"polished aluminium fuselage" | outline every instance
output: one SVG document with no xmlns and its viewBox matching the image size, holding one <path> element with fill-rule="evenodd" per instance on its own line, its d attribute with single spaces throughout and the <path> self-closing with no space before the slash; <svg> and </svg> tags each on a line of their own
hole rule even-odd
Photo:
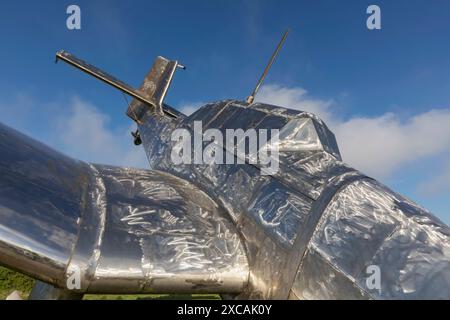
<svg viewBox="0 0 450 320">
<path fill-rule="evenodd" d="M 264 104 L 229 100 L 206 105 L 189 117 L 175 121 L 148 116 L 139 127 L 152 169 L 164 171 L 189 181 L 205 191 L 223 207 L 236 227 L 245 247 L 249 268 L 248 286 L 237 297 L 264 299 L 391 299 L 450 298 L 450 229 L 424 209 L 342 162 L 340 153 L 334 135 L 318 117 L 312 114 Z M 262 175 L 260 167 L 247 163 L 243 165 L 206 163 L 202 164 L 172 165 L 171 154 L 175 142 L 169 137 L 175 128 L 184 128 L 193 132 L 194 121 L 201 121 L 204 131 L 217 128 L 225 135 L 226 129 L 279 129 L 281 137 L 284 128 L 301 126 L 300 142 L 296 144 L 291 141 L 280 141 L 280 146 L 291 143 L 290 148 L 279 149 L 279 171 L 272 175 Z M 370 286 L 373 266 L 380 272 L 380 286 Z"/>
<path fill-rule="evenodd" d="M 239 293 L 247 285 L 248 267 L 244 249 L 233 224 L 228 219 L 225 211 L 203 192 L 188 182 L 164 172 L 90 164 L 70 158 L 0 123 L 0 264 L 27 274 L 40 281 L 31 294 L 31 298 L 44 299 L 79 297 L 85 293 L 201 293 L 205 292 L 228 293 Z M 70 281 L 70 276 L 79 278 L 79 283 Z"/>
<path fill-rule="evenodd" d="M 334 135 L 319 118 L 312 114 L 264 104 L 228 100 L 206 105 L 188 117 L 171 110 L 179 117 L 171 118 L 149 112 L 140 121 L 139 128 L 151 171 L 90 164 L 71 159 L 0 124 L 0 263 L 26 273 L 57 288 L 67 291 L 67 279 L 77 271 L 81 276 L 81 287 L 72 291 L 79 293 L 146 293 L 153 292 L 222 293 L 229 297 L 249 299 L 387 299 L 450 298 L 450 231 L 448 227 L 419 206 L 343 163 Z M 204 129 L 277 129 L 301 127 L 300 140 L 279 152 L 279 170 L 271 175 L 261 175 L 261 168 L 253 164 L 174 164 L 171 158 L 174 143 L 171 133 L 180 128 L 193 131 L 194 121 L 201 121 Z M 370 285 L 373 266 L 379 271 L 379 287 Z"/>
</svg>

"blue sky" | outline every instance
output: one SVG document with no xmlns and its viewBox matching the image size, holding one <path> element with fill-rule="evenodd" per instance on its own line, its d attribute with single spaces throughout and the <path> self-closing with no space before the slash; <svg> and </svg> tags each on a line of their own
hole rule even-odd
<svg viewBox="0 0 450 320">
<path fill-rule="evenodd" d="M 205 102 L 226 98 L 245 98 L 253 87 L 275 45 L 287 27 L 292 29 L 288 39 L 268 77 L 259 99 L 263 101 L 318 113 L 336 133 L 344 160 L 416 201 L 450 224 L 450 61 L 450 2 L 446 0 L 420 1 L 363 1 L 136 1 L 28 1 L 1 3 L 0 8 L 0 65 L 0 121 L 14 127 L 71 155 L 89 161 L 128 165 L 143 165 L 142 151 L 132 146 L 128 131 L 133 127 L 131 122 L 124 114 L 127 105 L 121 93 L 67 66 L 54 64 L 54 53 L 61 48 L 67 50 L 137 87 L 158 54 L 178 60 L 189 68 L 178 72 L 166 102 L 183 110 L 192 110 Z M 380 5 L 382 17 L 382 30 L 369 31 L 366 27 L 366 8 L 371 4 Z M 66 7 L 75 3 L 81 7 L 81 30 L 70 31 L 66 27 Z"/>
</svg>

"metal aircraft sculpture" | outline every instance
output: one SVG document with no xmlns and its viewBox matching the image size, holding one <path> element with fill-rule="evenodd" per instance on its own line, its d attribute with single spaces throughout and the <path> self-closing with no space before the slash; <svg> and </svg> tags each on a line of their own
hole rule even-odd
<svg viewBox="0 0 450 320">
<path fill-rule="evenodd" d="M 144 146 L 151 169 L 147 170 L 86 163 L 68 157 L 0 123 L 0 264 L 27 274 L 38 280 L 31 294 L 31 299 L 77 299 L 88 293 L 136 294 L 141 293 L 219 293 L 225 298 L 252 299 L 450 299 L 450 229 L 423 208 L 342 162 L 335 136 L 316 115 L 286 108 L 254 102 L 254 97 L 276 55 L 271 60 L 252 95 L 245 101 L 227 100 L 207 104 L 188 117 L 163 102 L 176 69 L 182 67 L 178 62 L 158 57 L 140 88 L 136 89 L 62 50 L 56 57 L 117 88 L 134 98 L 126 112 L 137 124 L 138 130 L 133 133 L 135 144 Z M 233 164 L 195 161 L 173 164 L 173 149 L 180 142 L 173 139 L 172 134 L 177 129 L 195 136 L 195 124 L 201 122 L 203 130 L 214 129 L 225 136 L 227 129 L 278 130 L 276 171 L 264 174 L 264 166 L 251 161 L 252 153 L 239 159 L 236 150 L 220 143 L 215 144 L 214 153 L 220 152 L 240 161 Z"/>
</svg>

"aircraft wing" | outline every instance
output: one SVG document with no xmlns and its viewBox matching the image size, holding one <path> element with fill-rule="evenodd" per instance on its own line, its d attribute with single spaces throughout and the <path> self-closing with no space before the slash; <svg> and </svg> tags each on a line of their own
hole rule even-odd
<svg viewBox="0 0 450 320">
<path fill-rule="evenodd" d="M 224 210 L 215 203 L 211 198 L 188 182 L 163 172 L 89 164 L 69 158 L 10 128 L 0 124 L 0 264 L 17 270 L 60 288 L 66 288 L 67 280 L 76 286 L 73 276 L 79 274 L 78 292 L 85 293 L 179 293 L 183 292 L 220 293 L 238 293 L 246 286 L 249 274 L 247 260 L 241 241 L 234 227 L 229 221 Z"/>
</svg>

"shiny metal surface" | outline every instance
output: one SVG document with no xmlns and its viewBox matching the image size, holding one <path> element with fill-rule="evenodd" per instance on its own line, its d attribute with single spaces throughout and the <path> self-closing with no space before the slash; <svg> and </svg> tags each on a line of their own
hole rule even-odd
<svg viewBox="0 0 450 320">
<path fill-rule="evenodd" d="M 230 100 L 207 104 L 190 116 L 181 115 L 166 105 L 163 110 L 172 110 L 176 118 L 156 113 L 136 99 L 132 105 L 138 109 L 138 127 L 151 170 L 143 170 L 89 164 L 71 159 L 5 126 L 0 125 L 0 263 L 28 274 L 50 285 L 35 289 L 37 297 L 65 297 L 67 280 L 77 271 L 80 275 L 80 287 L 70 291 L 75 294 L 91 293 L 136 293 L 153 292 L 166 293 L 187 292 L 223 293 L 225 297 L 248 299 L 450 299 L 450 229 L 424 209 L 342 162 L 335 136 L 319 118 L 312 114 L 264 104 Z M 223 133 L 228 129 L 279 129 L 277 171 L 270 175 L 263 175 L 264 166 L 250 162 L 251 157 L 244 157 L 242 164 L 195 163 L 175 165 L 170 158 L 175 142 L 171 140 L 174 129 L 184 129 L 193 135 L 194 121 L 201 121 L 203 130 L 216 129 Z M 164 73 L 162 65 L 149 73 L 140 90 L 152 95 L 156 92 L 151 80 Z M 369 270 L 379 270 L 379 287 L 371 286 Z M 235 158 L 234 150 L 222 145 L 223 153 Z M 165 91 L 155 96 L 164 97 Z"/>
<path fill-rule="evenodd" d="M 434 289 L 424 285 L 415 285 L 407 295 L 407 289 L 397 290 L 395 294 L 384 292 L 384 287 L 376 294 L 364 287 L 367 275 L 363 272 L 370 262 L 385 269 L 381 276 L 387 287 L 400 285 L 405 274 L 412 270 L 400 265 L 385 268 L 383 263 L 370 256 L 365 243 L 355 236 L 346 250 L 359 260 L 359 280 L 339 269 L 339 264 L 329 263 L 331 259 L 339 257 L 345 253 L 337 249 L 323 258 L 315 246 L 324 219 L 333 212 L 331 208 L 339 203 L 335 199 L 342 191 L 362 181 L 366 183 L 376 183 L 367 177 L 343 163 L 334 136 L 322 121 L 312 114 L 261 104 L 249 105 L 240 101 L 227 100 L 205 106 L 191 116 L 179 121 L 173 121 L 163 124 L 152 117 L 140 127 L 145 148 L 150 162 L 154 168 L 172 173 L 197 185 L 223 206 L 237 226 L 245 242 L 250 268 L 249 286 L 237 297 L 244 298 L 271 299 L 275 298 L 328 299 L 379 298 L 383 299 L 424 298 L 450 298 L 450 286 L 447 280 L 433 283 Z M 257 166 L 248 164 L 240 165 L 194 164 L 173 166 L 170 161 L 170 132 L 179 127 L 193 130 L 192 122 L 202 120 L 203 129 L 216 128 L 222 131 L 235 128 L 280 128 L 280 171 L 272 176 L 262 176 Z M 382 197 L 371 197 L 371 192 L 361 194 L 361 200 L 366 210 L 359 213 L 365 215 L 376 214 L 379 219 L 371 229 L 360 231 L 363 239 L 370 237 L 371 232 L 384 241 L 389 241 L 381 222 L 390 219 L 392 213 Z M 417 267 L 437 278 L 449 279 L 450 274 L 448 253 L 445 245 L 434 251 L 429 243 L 434 252 L 432 259 L 425 258 Z M 428 214 L 438 227 L 437 231 L 440 241 L 449 242 L 449 228 Z M 355 194 L 351 193 L 341 207 L 349 211 Z M 349 226 L 360 223 L 358 215 L 346 215 Z M 379 201 L 380 210 L 374 210 L 372 202 Z M 377 252 L 379 243 L 374 243 L 372 251 Z M 337 229 L 344 234 L 347 227 L 342 226 Z M 344 256 L 342 260 L 350 263 L 350 257 Z M 419 226 L 406 224 L 414 230 Z M 325 251 L 328 245 L 321 244 Z M 414 278 L 414 271 L 408 278 Z"/>
<path fill-rule="evenodd" d="M 235 227 L 228 219 L 223 209 L 197 188 L 188 182 L 162 172 L 92 165 L 70 159 L 31 139 L 1 124 L 0 129 L 1 172 L 0 191 L 0 263 L 61 288 L 66 288 L 66 279 L 76 271 L 81 273 L 81 287 L 75 291 L 81 293 L 91 292 L 106 293 L 180 292 L 232 293 L 241 292 L 246 285 L 249 271 L 243 246 Z"/>
<path fill-rule="evenodd" d="M 293 291 L 301 298 L 316 292 L 315 287 L 322 285 L 324 280 L 324 274 L 328 273 L 333 269 L 341 274 L 342 281 L 349 283 L 363 296 L 374 298 L 391 299 L 449 299 L 450 279 L 450 229 L 425 210 L 409 200 L 395 193 L 373 180 L 362 179 L 349 184 L 334 196 L 333 200 L 327 207 L 308 247 L 307 258 L 299 270 Z M 379 266 L 381 273 L 381 290 L 370 290 L 366 285 L 366 268 L 371 265 Z M 323 274 L 308 274 L 312 259 L 308 256 L 315 256 L 315 261 L 320 261 Z M 329 291 L 330 296 L 343 293 Z"/>
<path fill-rule="evenodd" d="M 63 50 L 56 53 L 56 61 L 61 60 L 70 65 L 75 67 L 84 72 L 104 82 L 129 95 L 135 99 L 134 107 L 131 106 L 127 113 L 134 121 L 139 121 L 141 112 L 136 111 L 136 103 L 144 104 L 147 108 L 151 108 L 153 112 L 160 114 L 165 114 L 170 117 L 176 117 L 176 115 L 169 110 L 163 109 L 163 101 L 167 92 L 176 69 L 178 66 L 178 61 L 170 61 L 162 57 L 157 57 L 154 66 L 147 76 L 142 87 L 138 90 L 123 82 L 94 66 L 82 60 Z"/>
<path fill-rule="evenodd" d="M 128 293 L 133 292 L 224 292 L 229 293 L 241 291 L 247 283 L 248 273 L 247 259 L 240 239 L 234 227 L 227 218 L 224 211 L 205 194 L 187 182 L 168 174 L 152 171 L 96 166 L 105 186 L 105 195 L 107 216 L 100 229 L 103 229 L 101 249 L 94 273 L 85 276 L 91 280 L 86 290 L 92 292 Z"/>
<path fill-rule="evenodd" d="M 23 271 L 32 276 L 47 282 L 53 283 L 64 277 L 65 268 L 69 260 L 73 246 L 78 236 L 78 225 L 86 202 L 85 198 L 89 188 L 90 180 L 90 170 L 88 166 L 82 163 L 71 159 L 5 126 L 0 124 L 0 262 L 5 265 Z"/>
</svg>

